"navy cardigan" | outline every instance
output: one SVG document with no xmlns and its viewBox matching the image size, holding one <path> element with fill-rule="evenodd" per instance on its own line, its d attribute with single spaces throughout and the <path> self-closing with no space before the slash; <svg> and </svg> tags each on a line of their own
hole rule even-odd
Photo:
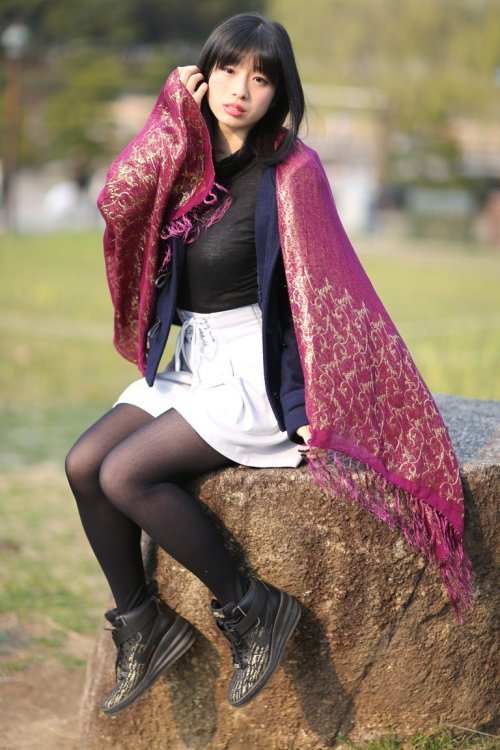
<svg viewBox="0 0 500 750">
<path fill-rule="evenodd" d="M 258 302 L 262 312 L 264 373 L 267 394 L 280 429 L 287 431 L 289 438 L 299 443 L 303 441 L 296 434 L 296 429 L 309 423 L 305 410 L 304 378 L 297 346 L 287 289 L 280 244 L 276 198 L 276 181 L 275 168 L 271 166 L 264 170 L 257 197 L 255 221 L 255 236 L 258 282 Z M 172 238 L 172 258 L 169 271 L 157 280 L 160 287 L 156 305 L 156 319 L 148 334 L 148 348 L 146 380 L 152 386 L 172 324 L 176 319 L 176 299 L 184 264 L 185 250 L 183 241 L 179 238 Z"/>
</svg>

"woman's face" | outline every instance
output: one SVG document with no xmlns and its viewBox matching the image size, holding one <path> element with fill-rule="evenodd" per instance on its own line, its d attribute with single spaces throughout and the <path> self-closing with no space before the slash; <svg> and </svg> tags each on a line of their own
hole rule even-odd
<svg viewBox="0 0 500 750">
<path fill-rule="evenodd" d="M 249 57 L 236 64 L 214 69 L 208 78 L 208 103 L 211 110 L 217 120 L 222 133 L 226 135 L 233 134 L 244 140 L 250 130 L 266 113 L 272 102 L 276 89 L 266 76 L 255 69 L 253 59 Z"/>
</svg>

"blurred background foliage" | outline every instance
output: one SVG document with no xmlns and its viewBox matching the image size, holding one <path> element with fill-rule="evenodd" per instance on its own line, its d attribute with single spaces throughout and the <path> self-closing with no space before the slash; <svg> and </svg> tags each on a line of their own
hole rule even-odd
<svg viewBox="0 0 500 750">
<path fill-rule="evenodd" d="M 156 93 L 171 69 L 177 65 L 195 61 L 201 43 L 221 18 L 246 9 L 248 5 L 242 0 L 210 0 L 203 2 L 191 0 L 123 0 L 119 3 L 108 0 L 88 0 L 75 4 L 62 0 L 4 0 L 0 8 L 0 29 L 19 20 L 30 29 L 31 39 L 24 70 L 24 123 L 20 154 L 21 164 L 39 164 L 55 158 L 89 162 L 92 166 L 100 159 L 105 159 L 116 151 L 117 144 L 108 106 L 110 101 L 125 93 Z"/>
<path fill-rule="evenodd" d="M 270 0 L 271 13 L 284 18 L 302 64 L 302 71 L 306 80 L 331 81 L 332 77 L 339 83 L 381 87 L 386 97 L 388 106 L 388 117 L 403 128 L 425 128 L 452 115 L 468 112 L 490 111 L 495 90 L 495 71 L 500 62 L 500 7 L 497 0 L 405 0 L 404 4 L 396 0 L 316 0 L 314 14 L 309 4 L 296 0 Z"/>
<path fill-rule="evenodd" d="M 117 152 L 116 124 L 110 119 L 108 103 L 125 93 L 156 93 L 173 66 L 195 62 L 201 45 L 214 26 L 224 17 L 245 10 L 259 10 L 283 22 L 293 39 L 303 79 L 306 83 L 361 87 L 374 93 L 369 108 L 383 130 L 383 179 L 403 179 L 410 159 L 412 179 L 434 154 L 451 181 L 459 179 L 457 143 L 450 128 L 451 118 L 470 115 L 492 118 L 499 115 L 500 67 L 500 0 L 370 0 L 264 0 L 250 3 L 243 0 L 121 0 L 88 0 L 75 4 L 62 0 L 3 0 L 0 10 L 0 28 L 19 18 L 31 29 L 31 43 L 25 73 L 25 123 L 21 159 L 26 164 L 71 157 L 94 163 Z"/>
<path fill-rule="evenodd" d="M 64 45 L 75 39 L 83 40 L 92 45 L 111 45 L 117 49 L 135 45 L 163 43 L 167 40 L 178 39 L 198 42 L 204 39 L 212 29 L 223 17 L 247 10 L 261 8 L 263 4 L 241 0 L 176 0 L 123 0 L 119 3 L 108 0 L 85 0 L 79 3 L 70 3 L 65 0 L 3 0 L 0 18 L 4 24 L 16 18 L 21 18 L 36 31 L 37 39 L 44 45 Z"/>
<path fill-rule="evenodd" d="M 415 180 L 425 178 L 424 167 L 434 155 L 440 160 L 450 181 L 459 181 L 458 147 L 450 126 L 452 119 L 458 117 L 498 117 L 500 97 L 500 3 L 496 0 L 317 0 L 312 5 L 298 0 L 271 0 L 268 4 L 269 12 L 284 20 L 294 42 L 304 80 L 350 86 L 366 86 L 379 93 L 378 119 L 383 129 L 385 155 L 382 180 L 402 179 L 401 164 L 412 159 L 411 177 Z"/>
</svg>

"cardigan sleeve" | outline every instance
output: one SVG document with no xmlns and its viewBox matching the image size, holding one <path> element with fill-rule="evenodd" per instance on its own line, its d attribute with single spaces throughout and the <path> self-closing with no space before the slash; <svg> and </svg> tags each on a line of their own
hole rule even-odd
<svg viewBox="0 0 500 750">
<path fill-rule="evenodd" d="M 305 409 L 305 393 L 304 376 L 301 364 L 290 305 L 285 277 L 283 271 L 283 282 L 280 306 L 281 346 L 282 350 L 281 363 L 281 378 L 280 399 L 283 410 L 285 426 L 289 439 L 299 444 L 303 444 L 302 438 L 296 434 L 296 430 L 302 426 L 307 425 L 309 421 Z"/>
</svg>

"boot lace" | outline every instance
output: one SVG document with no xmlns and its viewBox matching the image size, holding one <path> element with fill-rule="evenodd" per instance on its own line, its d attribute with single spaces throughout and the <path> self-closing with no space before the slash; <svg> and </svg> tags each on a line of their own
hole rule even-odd
<svg viewBox="0 0 500 750">
<path fill-rule="evenodd" d="M 137 641 L 137 636 L 133 636 L 121 644 L 118 649 L 115 666 L 118 680 L 122 680 L 127 677 L 130 667 L 129 658 Z"/>
<path fill-rule="evenodd" d="M 234 667 L 238 669 L 244 669 L 247 665 L 246 655 L 247 649 L 247 645 L 244 639 L 235 632 L 231 627 L 226 625 L 224 628 L 225 633 L 229 639 L 233 662 Z"/>
</svg>

